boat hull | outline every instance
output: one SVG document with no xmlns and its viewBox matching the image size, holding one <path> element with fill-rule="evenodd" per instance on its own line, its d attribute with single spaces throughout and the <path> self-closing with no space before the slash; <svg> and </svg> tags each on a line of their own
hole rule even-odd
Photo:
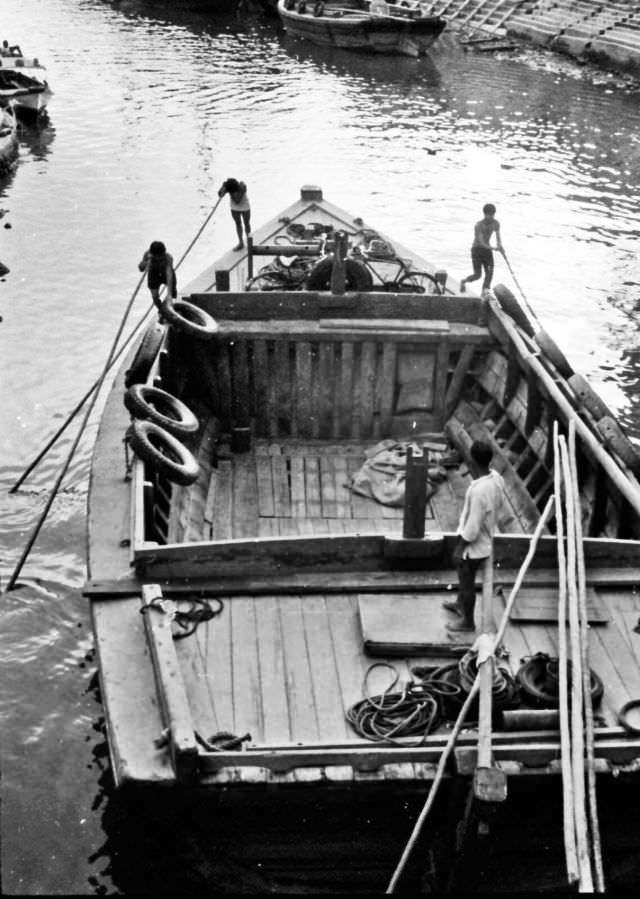
<svg viewBox="0 0 640 899">
<path fill-rule="evenodd" d="M 187 439 L 199 467 L 196 481 L 171 483 L 143 454 L 127 463 L 122 443 L 131 418 L 121 399 L 138 350 L 123 364 L 104 407 L 93 457 L 89 498 L 89 595 L 114 778 L 128 789 L 166 787 L 190 808 L 200 799 L 218 809 L 227 829 L 233 820 L 256 820 L 255 832 L 239 823 L 235 832 L 250 864 L 264 866 L 267 841 L 288 870 L 338 871 L 349 845 L 332 824 L 331 801 L 360 838 L 356 863 L 379 865 L 372 888 L 384 887 L 446 751 L 451 729 L 442 722 L 412 738 L 373 739 L 357 725 L 352 709 L 394 683 L 410 684 L 445 658 L 460 660 L 471 644 L 445 633 L 455 570 L 455 531 L 469 481 L 470 444 L 478 438 L 491 444 L 509 505 L 493 544 L 496 625 L 532 548 L 535 553 L 503 640 L 512 679 L 524 658 L 557 655 L 558 542 L 554 532 L 529 536 L 545 524 L 554 482 L 554 422 L 576 429 L 580 447 L 584 551 L 591 664 L 605 685 L 595 729 L 593 770 L 603 791 L 624 772 L 637 781 L 640 733 L 627 730 L 618 712 L 640 692 L 634 630 L 640 609 L 640 487 L 632 470 L 613 451 L 552 359 L 505 310 L 505 288 L 482 301 L 416 255 L 325 200 L 319 187 L 307 186 L 298 201 L 255 232 L 246 252 L 230 251 L 184 289 L 186 299 L 215 321 L 207 339 L 170 321 L 140 384 L 160 385 L 196 412 L 201 428 Z M 407 436 L 433 455 L 446 445 L 456 449 L 458 461 L 418 516 L 351 489 L 372 448 Z M 541 691 L 529 677 L 529 730 L 495 722 L 491 753 L 521 811 L 518 792 L 526 782 L 544 782 L 559 796 L 560 733 L 535 715 Z M 453 747 L 425 844 L 437 855 L 439 841 L 452 846 L 477 763 L 478 732 L 471 723 Z M 357 270 L 367 258 L 380 275 L 375 287 L 328 291 L 324 252 L 332 228 L 334 261 L 343 230 L 351 240 L 349 259 Z M 255 287 L 283 255 L 312 260 L 306 287 Z M 195 598 L 206 599 L 211 613 L 183 640 L 161 600 L 187 613 Z M 410 261 L 411 288 L 407 293 L 390 269 Z M 393 804 L 399 812 L 392 843 L 384 838 Z M 357 828 L 359 809 L 367 821 L 382 821 L 382 844 L 374 827 Z M 462 870 L 443 857 L 440 870 Z M 422 536 L 411 535 L 422 515 Z M 273 260 L 256 274 L 259 258 Z M 429 275 L 422 289 L 415 275 Z"/>
<path fill-rule="evenodd" d="M 5 175 L 13 166 L 18 155 L 19 147 L 17 133 L 17 127 L 15 115 L 13 108 L 9 106 L 0 110 L 0 176 Z"/>
<path fill-rule="evenodd" d="M 26 118 L 38 116 L 44 112 L 50 100 L 52 93 L 47 81 L 44 67 L 40 65 L 39 60 L 20 57 L 2 57 L 0 61 L 0 92 L 4 98 L 12 100 L 17 113 Z"/>
<path fill-rule="evenodd" d="M 313 12 L 298 13 L 295 9 L 287 10 L 281 0 L 278 10 L 285 28 L 291 35 L 321 45 L 374 53 L 418 56 L 426 53 L 445 28 L 444 20 L 434 17 L 419 19 L 406 19 L 393 16 L 374 16 L 354 11 L 340 17 L 330 15 L 314 16 Z"/>
</svg>

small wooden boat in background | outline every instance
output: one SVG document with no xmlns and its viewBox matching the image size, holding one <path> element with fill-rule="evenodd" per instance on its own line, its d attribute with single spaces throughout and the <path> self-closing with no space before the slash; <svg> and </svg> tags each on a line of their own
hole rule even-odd
<svg viewBox="0 0 640 899">
<path fill-rule="evenodd" d="M 47 79 L 45 67 L 41 65 L 38 59 L 19 56 L 1 56 L 0 61 L 0 97 L 6 100 L 13 100 L 17 114 L 32 117 L 40 115 L 45 109 L 52 95 Z"/>
<path fill-rule="evenodd" d="M 136 788 L 172 787 L 188 807 L 210 803 L 209 819 L 235 834 L 234 855 L 287 884 L 379 890 L 389 878 L 442 756 L 468 672 L 470 639 L 445 630 L 451 615 L 441 606 L 457 583 L 454 562 L 455 531 L 467 485 L 470 442 L 489 440 L 506 487 L 507 511 L 495 541 L 492 614 L 498 621 L 539 526 L 542 534 L 504 635 L 500 671 L 512 688 L 494 720 L 493 762 L 508 778 L 507 810 L 516 809 L 493 849 L 473 856 L 480 867 L 513 851 L 514 834 L 548 806 L 539 797 L 560 796 L 561 735 L 545 709 L 557 709 L 558 566 L 555 518 L 540 520 L 554 487 L 553 427 L 576 433 L 595 713 L 595 766 L 601 793 L 637 784 L 640 734 L 620 712 L 640 696 L 640 492 L 638 455 L 614 418 L 545 332 L 536 330 L 509 290 L 499 285 L 488 299 L 461 293 L 439 263 L 428 262 L 324 199 L 320 188 L 306 186 L 298 201 L 257 231 L 246 251 L 229 252 L 199 276 L 148 330 L 119 373 L 104 407 L 92 462 L 88 519 L 88 581 L 84 591 L 90 600 L 113 774 L 118 785 Z M 476 769 L 478 733 L 473 723 L 461 734 L 446 767 L 444 788 L 405 885 L 460 883 L 473 868 L 462 831 L 470 779 Z M 419 698 L 418 730 L 401 731 L 366 716 L 367 696 L 382 712 L 390 695 Z M 398 499 L 392 458 L 406 454 L 406 497 Z M 538 833 L 527 832 L 530 879 Z M 430 684 L 440 685 L 435 706 L 425 699 Z M 604 842 L 615 826 L 604 812 Z M 508 710 L 526 712 L 506 727 Z"/>
<path fill-rule="evenodd" d="M 444 30 L 446 22 L 442 17 L 430 15 L 424 12 L 421 4 L 416 2 L 388 3 L 383 0 L 314 0 L 278 0 L 277 9 L 286 30 L 294 36 L 309 40 L 317 44 L 362 51 L 418 56 L 424 54 Z"/>
</svg>

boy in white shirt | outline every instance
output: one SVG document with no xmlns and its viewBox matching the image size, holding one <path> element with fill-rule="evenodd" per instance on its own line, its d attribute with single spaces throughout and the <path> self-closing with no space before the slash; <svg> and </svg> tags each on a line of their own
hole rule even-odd
<svg viewBox="0 0 640 899">
<path fill-rule="evenodd" d="M 457 532 L 459 538 L 454 557 L 458 566 L 459 589 L 456 602 L 443 602 L 444 608 L 456 614 L 461 620 L 446 625 L 448 631 L 474 631 L 475 581 L 476 573 L 490 553 L 497 522 L 504 502 L 504 482 L 500 474 L 489 468 L 494 451 L 490 444 L 481 440 L 475 440 L 470 450 L 473 481 L 467 490 Z"/>
</svg>

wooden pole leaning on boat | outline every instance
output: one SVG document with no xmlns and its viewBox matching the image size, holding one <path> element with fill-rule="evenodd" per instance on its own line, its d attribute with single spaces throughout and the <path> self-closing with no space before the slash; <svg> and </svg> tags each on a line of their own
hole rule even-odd
<svg viewBox="0 0 640 899">
<path fill-rule="evenodd" d="M 490 299 L 488 301 L 491 310 L 509 336 L 521 357 L 538 377 L 558 409 L 562 411 L 568 421 L 574 421 L 577 434 L 593 454 L 611 480 L 627 499 L 634 510 L 640 514 L 640 490 L 627 476 L 605 449 L 589 428 L 582 420 L 567 398 L 557 386 L 550 374 L 532 352 L 528 348 L 509 316 L 502 312 L 496 300 Z"/>
<path fill-rule="evenodd" d="M 479 673 L 460 711 L 438 762 L 433 781 L 423 807 L 419 815 L 403 853 L 386 889 L 386 894 L 393 894 L 418 839 L 428 815 L 435 801 L 439 787 L 442 781 L 449 756 L 452 751 L 470 708 L 479 690 L 480 678 Z M 531 538 L 528 552 L 521 566 L 507 601 L 497 633 L 494 640 L 494 651 L 501 644 L 513 606 L 535 553 L 540 537 L 552 513 L 554 502 L 553 494 L 547 502 Z"/>
<path fill-rule="evenodd" d="M 569 461 L 574 503 L 577 569 L 578 579 L 578 601 L 584 708 L 584 725 L 586 752 L 587 800 L 595 889 L 599 893 L 605 892 L 605 884 L 597 806 L 595 764 L 593 707 L 591 699 L 591 675 L 589 661 L 586 574 L 578 475 L 577 466 L 575 426 L 570 421 L 568 438 Z"/>
<path fill-rule="evenodd" d="M 575 826 L 572 771 L 571 760 L 571 735 L 569 715 L 567 668 L 566 599 L 567 592 L 566 575 L 566 560 L 563 509 L 561 491 L 561 461 L 559 445 L 558 423 L 554 420 L 553 431 L 554 463 L 554 489 L 555 497 L 559 587 L 558 598 L 558 668 L 561 763 L 563 798 L 563 831 L 566 867 L 569 884 L 575 884 L 579 878 Z"/>
<path fill-rule="evenodd" d="M 8 492 L 13 493 L 17 491 L 31 473 L 38 465 L 56 443 L 87 401 L 103 382 L 100 376 L 93 384 L 69 414 L 65 421 L 13 485 Z M 129 346 L 154 308 L 152 303 L 145 313 L 113 356 L 109 365 L 109 369 L 115 364 Z M 196 235 L 175 265 L 175 270 L 179 268 L 215 212 L 222 198 L 219 198 L 198 231 Z"/>
<path fill-rule="evenodd" d="M 560 436 L 558 440 L 562 464 L 567 516 L 567 573 L 569 624 L 571 651 L 571 749 L 575 829 L 579 877 L 578 886 L 580 892 L 593 892 L 593 886 L 586 818 L 584 723 L 584 706 L 582 660 L 580 641 L 576 560 L 575 508 L 567 445 L 564 436 Z"/>
</svg>

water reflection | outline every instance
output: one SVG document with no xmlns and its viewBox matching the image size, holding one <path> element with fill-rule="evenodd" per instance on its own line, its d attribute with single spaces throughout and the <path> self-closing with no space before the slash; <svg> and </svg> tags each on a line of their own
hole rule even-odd
<svg viewBox="0 0 640 899">
<path fill-rule="evenodd" d="M 35 160 L 45 160 L 52 151 L 52 145 L 55 139 L 56 131 L 54 126 L 49 117 L 49 113 L 45 111 L 37 120 L 22 122 L 19 129 L 20 144 L 27 152 L 23 154 L 22 163 L 26 164 L 28 156 Z"/>
</svg>

